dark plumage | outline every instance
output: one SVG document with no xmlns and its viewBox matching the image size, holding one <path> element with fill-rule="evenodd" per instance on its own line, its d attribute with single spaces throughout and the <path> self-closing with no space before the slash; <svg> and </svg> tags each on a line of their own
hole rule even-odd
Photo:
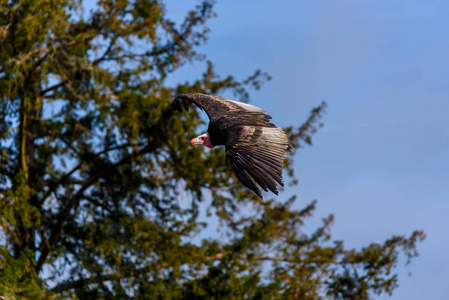
<svg viewBox="0 0 449 300">
<path fill-rule="evenodd" d="M 182 112 L 184 107 L 188 112 L 190 104 L 194 104 L 206 112 L 210 120 L 208 128 L 208 135 L 202 135 L 191 141 L 192 145 L 203 145 L 211 148 L 220 145 L 225 145 L 226 155 L 236 176 L 241 183 L 252 190 L 262 199 L 262 195 L 258 186 L 265 191 L 269 190 L 278 195 L 277 183 L 283 186 L 282 172 L 284 159 L 286 152 L 291 150 L 294 146 L 288 139 L 284 131 L 268 121 L 272 118 L 261 109 L 255 106 L 219 97 L 196 93 L 178 95 L 171 105 L 173 109 Z"/>
</svg>

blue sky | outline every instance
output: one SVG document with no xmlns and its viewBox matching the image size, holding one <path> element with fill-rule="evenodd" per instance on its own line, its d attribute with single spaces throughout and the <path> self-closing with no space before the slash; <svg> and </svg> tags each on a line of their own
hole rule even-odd
<svg viewBox="0 0 449 300">
<path fill-rule="evenodd" d="M 328 109 L 322 120 L 325 125 L 313 138 L 314 145 L 300 150 L 296 157 L 296 170 L 300 185 L 289 188 L 278 197 L 282 200 L 291 194 L 298 194 L 297 208 L 301 208 L 314 199 L 318 199 L 318 208 L 309 223 L 310 228 L 320 223 L 321 218 L 333 212 L 336 218 L 332 231 L 333 239 L 344 240 L 347 247 L 362 247 L 372 242 L 381 242 L 395 234 L 407 235 L 416 229 L 424 229 L 428 237 L 418 248 L 421 255 L 406 267 L 404 258 L 399 265 L 399 287 L 391 297 L 383 296 L 378 299 L 449 299 L 449 240 L 448 236 L 449 188 L 449 1 L 422 1 L 334 1 L 244 1 L 228 0 L 216 2 L 215 10 L 219 16 L 208 23 L 211 33 L 208 43 L 200 48 L 215 64 L 216 70 L 224 76 L 230 74 L 242 79 L 259 68 L 273 76 L 273 80 L 265 84 L 260 91 L 251 92 L 251 103 L 265 109 L 279 126 L 300 125 L 309 114 L 310 109 L 324 100 L 328 103 Z M 193 79 L 205 68 L 201 62 L 174 73 L 173 81 Z M 169 0 L 167 4 L 168 13 L 178 17 L 198 2 Z"/>
</svg>

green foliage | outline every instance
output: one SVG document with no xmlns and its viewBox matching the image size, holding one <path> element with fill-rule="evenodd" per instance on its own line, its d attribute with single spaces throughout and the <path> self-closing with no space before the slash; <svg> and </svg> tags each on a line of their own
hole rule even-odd
<svg viewBox="0 0 449 300">
<path fill-rule="evenodd" d="M 248 101 L 248 87 L 257 88 L 270 76 L 258 70 L 242 82 L 231 76 L 222 78 L 216 74 L 210 61 L 200 79 L 169 87 L 165 80 L 173 71 L 192 61 L 205 59 L 194 49 L 206 41 L 209 31 L 205 24 L 214 15 L 212 1 L 203 1 L 188 14 L 180 25 L 168 19 L 162 2 L 154 0 L 100 0 L 95 9 L 84 16 L 78 0 L 0 0 L 0 152 L 0 222 L 2 235 L 0 241 L 0 296 L 9 299 L 124 299 L 319 299 L 323 298 L 366 299 L 373 294 L 391 293 L 398 283 L 393 270 L 402 252 L 410 259 L 417 255 L 416 245 L 425 235 L 418 230 L 409 237 L 394 237 L 381 244 L 372 244 L 360 250 L 345 250 L 342 242 L 331 242 L 329 232 L 333 217 L 328 216 L 314 233 L 308 234 L 303 231 L 305 219 L 311 216 L 315 201 L 300 211 L 292 209 L 293 198 L 288 201 L 260 200 L 237 181 L 226 161 L 223 149 L 211 151 L 190 147 L 187 139 L 205 125 L 196 112 L 182 115 L 171 112 L 170 103 L 175 95 L 189 92 L 220 93 L 229 89 L 241 100 Z M 318 122 L 325 107 L 324 103 L 313 110 L 309 119 L 300 126 L 286 129 L 291 139 L 300 146 L 311 143 L 311 135 L 322 125 Z M 220 236 L 201 240 L 197 236 L 207 227 L 199 217 L 200 204 L 220 222 Z M 292 156 L 284 163 L 294 184 Z"/>
</svg>

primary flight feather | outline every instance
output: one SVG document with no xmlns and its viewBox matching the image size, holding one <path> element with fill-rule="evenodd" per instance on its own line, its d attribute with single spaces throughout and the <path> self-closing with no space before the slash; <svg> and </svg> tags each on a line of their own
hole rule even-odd
<svg viewBox="0 0 449 300">
<path fill-rule="evenodd" d="M 241 183 L 253 191 L 262 199 L 262 195 L 259 187 L 265 191 L 269 190 L 278 195 L 277 184 L 283 186 L 282 172 L 283 168 L 283 161 L 286 155 L 286 151 L 290 151 L 294 146 L 282 129 L 269 122 L 271 117 L 260 108 L 252 105 L 227 99 L 220 97 L 197 93 L 190 93 L 177 96 L 171 105 L 173 109 L 182 112 L 184 107 L 188 112 L 190 104 L 194 104 L 206 112 L 210 120 L 207 133 L 201 135 L 191 140 L 190 145 L 201 145 L 210 148 L 220 145 L 225 145 L 226 155 L 236 176 Z"/>
</svg>

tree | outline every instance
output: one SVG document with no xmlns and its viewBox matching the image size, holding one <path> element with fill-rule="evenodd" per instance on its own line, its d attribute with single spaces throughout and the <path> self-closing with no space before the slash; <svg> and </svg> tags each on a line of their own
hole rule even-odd
<svg viewBox="0 0 449 300">
<path fill-rule="evenodd" d="M 176 116 L 169 107 L 174 95 L 190 92 L 219 93 L 231 90 L 241 101 L 248 101 L 248 87 L 258 88 L 270 76 L 259 71 L 240 82 L 231 75 L 223 78 L 216 74 L 211 61 L 201 78 L 174 86 L 167 86 L 166 79 L 175 70 L 192 61 L 205 59 L 195 49 L 207 39 L 208 31 L 205 22 L 214 15 L 212 2 L 204 1 L 188 13 L 182 24 L 176 24 L 166 17 L 163 2 L 154 0 L 101 0 L 89 16 L 83 17 L 80 0 L 1 0 L 0 17 L 0 85 L 1 97 L 0 140 L 1 154 L 0 177 L 0 200 L 2 237 L 0 241 L 0 293 L 3 298 L 56 299 L 121 299 L 125 298 L 166 299 L 293 299 L 318 299 L 323 298 L 366 299 L 373 294 L 391 293 L 398 283 L 393 270 L 401 253 L 410 259 L 417 255 L 416 244 L 425 237 L 423 232 L 415 231 L 408 237 L 394 236 L 382 243 L 373 243 L 360 250 L 345 249 L 342 241 L 332 242 L 328 230 L 333 220 L 329 215 L 312 235 L 302 231 L 303 225 L 315 207 L 316 201 L 299 211 L 292 209 L 293 197 L 287 201 L 259 199 L 237 181 L 226 161 L 223 149 L 208 151 L 199 148 L 191 149 L 185 139 L 204 125 L 196 112 Z M 290 138 L 300 147 L 311 142 L 311 137 L 319 125 L 325 103 L 312 110 L 309 120 L 300 126 L 286 129 Z M 222 237 L 199 240 L 194 237 L 207 226 L 199 216 L 199 207 L 208 205 L 208 212 L 219 220 Z M 291 155 L 286 161 L 290 182 L 295 183 Z M 244 208 L 247 214 L 238 213 Z"/>
</svg>

